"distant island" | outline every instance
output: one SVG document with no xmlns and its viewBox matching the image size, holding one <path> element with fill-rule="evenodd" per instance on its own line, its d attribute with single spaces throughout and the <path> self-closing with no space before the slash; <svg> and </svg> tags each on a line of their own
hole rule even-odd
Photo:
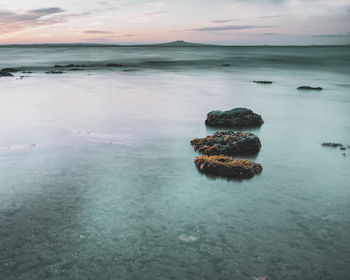
<svg viewBox="0 0 350 280">
<path fill-rule="evenodd" d="M 335 47 L 339 46 L 340 47 L 345 47 L 350 46 L 350 44 L 336 45 L 275 45 L 229 45 L 211 44 L 199 43 L 187 42 L 183 40 L 177 40 L 172 42 L 160 43 L 156 43 L 132 44 L 100 43 L 53 43 L 31 44 L 8 44 L 0 45 L 0 47 L 325 47 L 330 46 Z"/>
<path fill-rule="evenodd" d="M 188 47 L 209 46 L 217 46 L 213 44 L 208 44 L 196 43 L 188 42 L 181 40 L 176 40 L 178 41 L 166 42 L 168 43 L 151 44 L 146 44 L 149 46 L 171 46 L 184 47 Z"/>
</svg>

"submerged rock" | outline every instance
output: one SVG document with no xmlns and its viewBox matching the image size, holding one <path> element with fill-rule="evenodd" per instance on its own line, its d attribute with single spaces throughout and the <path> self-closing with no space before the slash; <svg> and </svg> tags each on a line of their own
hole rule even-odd
<svg viewBox="0 0 350 280">
<path fill-rule="evenodd" d="M 261 145 L 259 138 L 255 135 L 251 133 L 238 132 L 230 131 L 222 131 L 220 132 L 215 132 L 212 136 L 208 136 L 204 138 L 197 138 L 192 140 L 191 143 L 196 151 L 205 155 L 252 155 L 256 154 L 260 151 Z"/>
<path fill-rule="evenodd" d="M 305 86 L 301 86 L 296 89 L 301 90 L 323 90 L 323 88 L 321 87 L 317 87 Z"/>
<path fill-rule="evenodd" d="M 336 148 L 339 147 L 343 147 L 344 145 L 340 143 L 333 143 L 329 142 L 325 142 L 321 144 L 323 145 L 321 146 L 330 147 Z"/>
<path fill-rule="evenodd" d="M 70 64 L 66 65 L 55 65 L 54 68 L 66 68 L 81 67 L 86 67 L 86 65 L 80 64 Z"/>
<path fill-rule="evenodd" d="M 271 84 L 274 82 L 270 81 L 266 81 L 263 80 L 259 81 L 253 81 L 254 83 L 263 84 Z"/>
<path fill-rule="evenodd" d="M 211 175 L 233 178 L 250 178 L 257 174 L 262 173 L 262 168 L 261 164 L 248 160 L 244 159 L 235 159 L 231 157 L 227 156 L 220 155 L 214 156 L 208 156 L 204 155 L 195 158 L 194 162 L 199 171 L 206 174 Z"/>
<path fill-rule="evenodd" d="M 207 115 L 207 118 L 205 122 L 207 125 L 219 127 L 257 127 L 263 124 L 262 116 L 255 113 L 251 110 L 246 108 L 236 108 L 228 111 L 220 111 L 218 110 L 209 112 Z"/>
<path fill-rule="evenodd" d="M 65 72 L 61 71 L 54 71 L 50 70 L 52 71 L 48 71 L 44 73 L 51 74 L 61 74 Z"/>
<path fill-rule="evenodd" d="M 109 67 L 123 67 L 123 64 L 110 63 L 105 66 Z"/>
<path fill-rule="evenodd" d="M 229 64 L 223 64 L 220 66 L 227 67 L 232 66 Z"/>
</svg>

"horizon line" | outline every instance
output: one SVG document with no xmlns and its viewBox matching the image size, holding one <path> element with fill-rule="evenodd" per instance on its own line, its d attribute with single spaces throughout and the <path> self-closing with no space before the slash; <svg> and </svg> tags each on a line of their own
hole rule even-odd
<svg viewBox="0 0 350 280">
<path fill-rule="evenodd" d="M 126 44 L 120 43 L 89 43 L 83 42 L 61 43 L 18 43 L 0 44 L 0 47 L 21 46 L 42 46 L 47 45 L 51 46 L 58 45 L 56 46 L 63 45 L 61 46 L 68 45 L 76 45 L 95 46 L 118 47 L 128 47 L 133 46 L 131 47 L 144 46 L 155 46 L 160 45 L 158 46 L 181 47 L 201 47 L 199 46 L 206 47 L 210 46 L 229 47 L 299 47 L 322 46 L 349 46 L 350 43 L 338 44 L 232 44 L 234 45 L 229 44 L 207 43 L 188 42 L 181 40 L 176 41 L 156 43 L 131 43 L 133 44 L 125 43 Z"/>
</svg>

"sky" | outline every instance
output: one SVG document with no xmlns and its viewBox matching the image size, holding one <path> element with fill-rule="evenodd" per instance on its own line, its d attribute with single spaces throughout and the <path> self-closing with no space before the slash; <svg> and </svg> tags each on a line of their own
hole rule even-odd
<svg viewBox="0 0 350 280">
<path fill-rule="evenodd" d="M 178 40 L 183 40 L 192 42 L 231 45 L 297 45 L 320 44 L 350 44 L 350 0 L 48 0 L 0 0 L 0 44 L 67 43 L 106 43 L 131 44 L 168 42 Z"/>
</svg>

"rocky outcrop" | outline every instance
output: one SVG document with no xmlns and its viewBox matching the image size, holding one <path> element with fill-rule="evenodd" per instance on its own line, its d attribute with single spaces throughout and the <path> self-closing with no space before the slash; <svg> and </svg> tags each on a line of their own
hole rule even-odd
<svg viewBox="0 0 350 280">
<path fill-rule="evenodd" d="M 212 136 L 208 136 L 204 138 L 197 138 L 192 140 L 191 143 L 196 151 L 202 154 L 207 155 L 231 155 L 229 156 L 238 155 L 253 155 L 257 154 L 260 150 L 261 146 L 261 142 L 257 136 L 251 133 L 238 132 L 230 131 L 222 131 L 220 132 L 215 132 Z"/>
<path fill-rule="evenodd" d="M 207 115 L 207 118 L 205 122 L 208 125 L 218 127 L 230 127 L 234 128 L 245 127 L 257 127 L 262 125 L 263 123 L 262 117 L 251 110 L 246 108 L 237 108 L 227 111 L 220 111 L 218 110 L 209 112 Z"/>
<path fill-rule="evenodd" d="M 305 86 L 301 86 L 296 89 L 301 90 L 323 90 L 323 88 L 321 87 L 317 87 Z"/>
<path fill-rule="evenodd" d="M 231 157 L 227 156 L 220 155 L 214 156 L 208 156 L 204 155 L 195 158 L 194 162 L 199 171 L 206 174 L 231 178 L 250 178 L 257 174 L 262 173 L 262 168 L 261 164 L 248 160 L 244 159 L 235 159 Z"/>
</svg>

